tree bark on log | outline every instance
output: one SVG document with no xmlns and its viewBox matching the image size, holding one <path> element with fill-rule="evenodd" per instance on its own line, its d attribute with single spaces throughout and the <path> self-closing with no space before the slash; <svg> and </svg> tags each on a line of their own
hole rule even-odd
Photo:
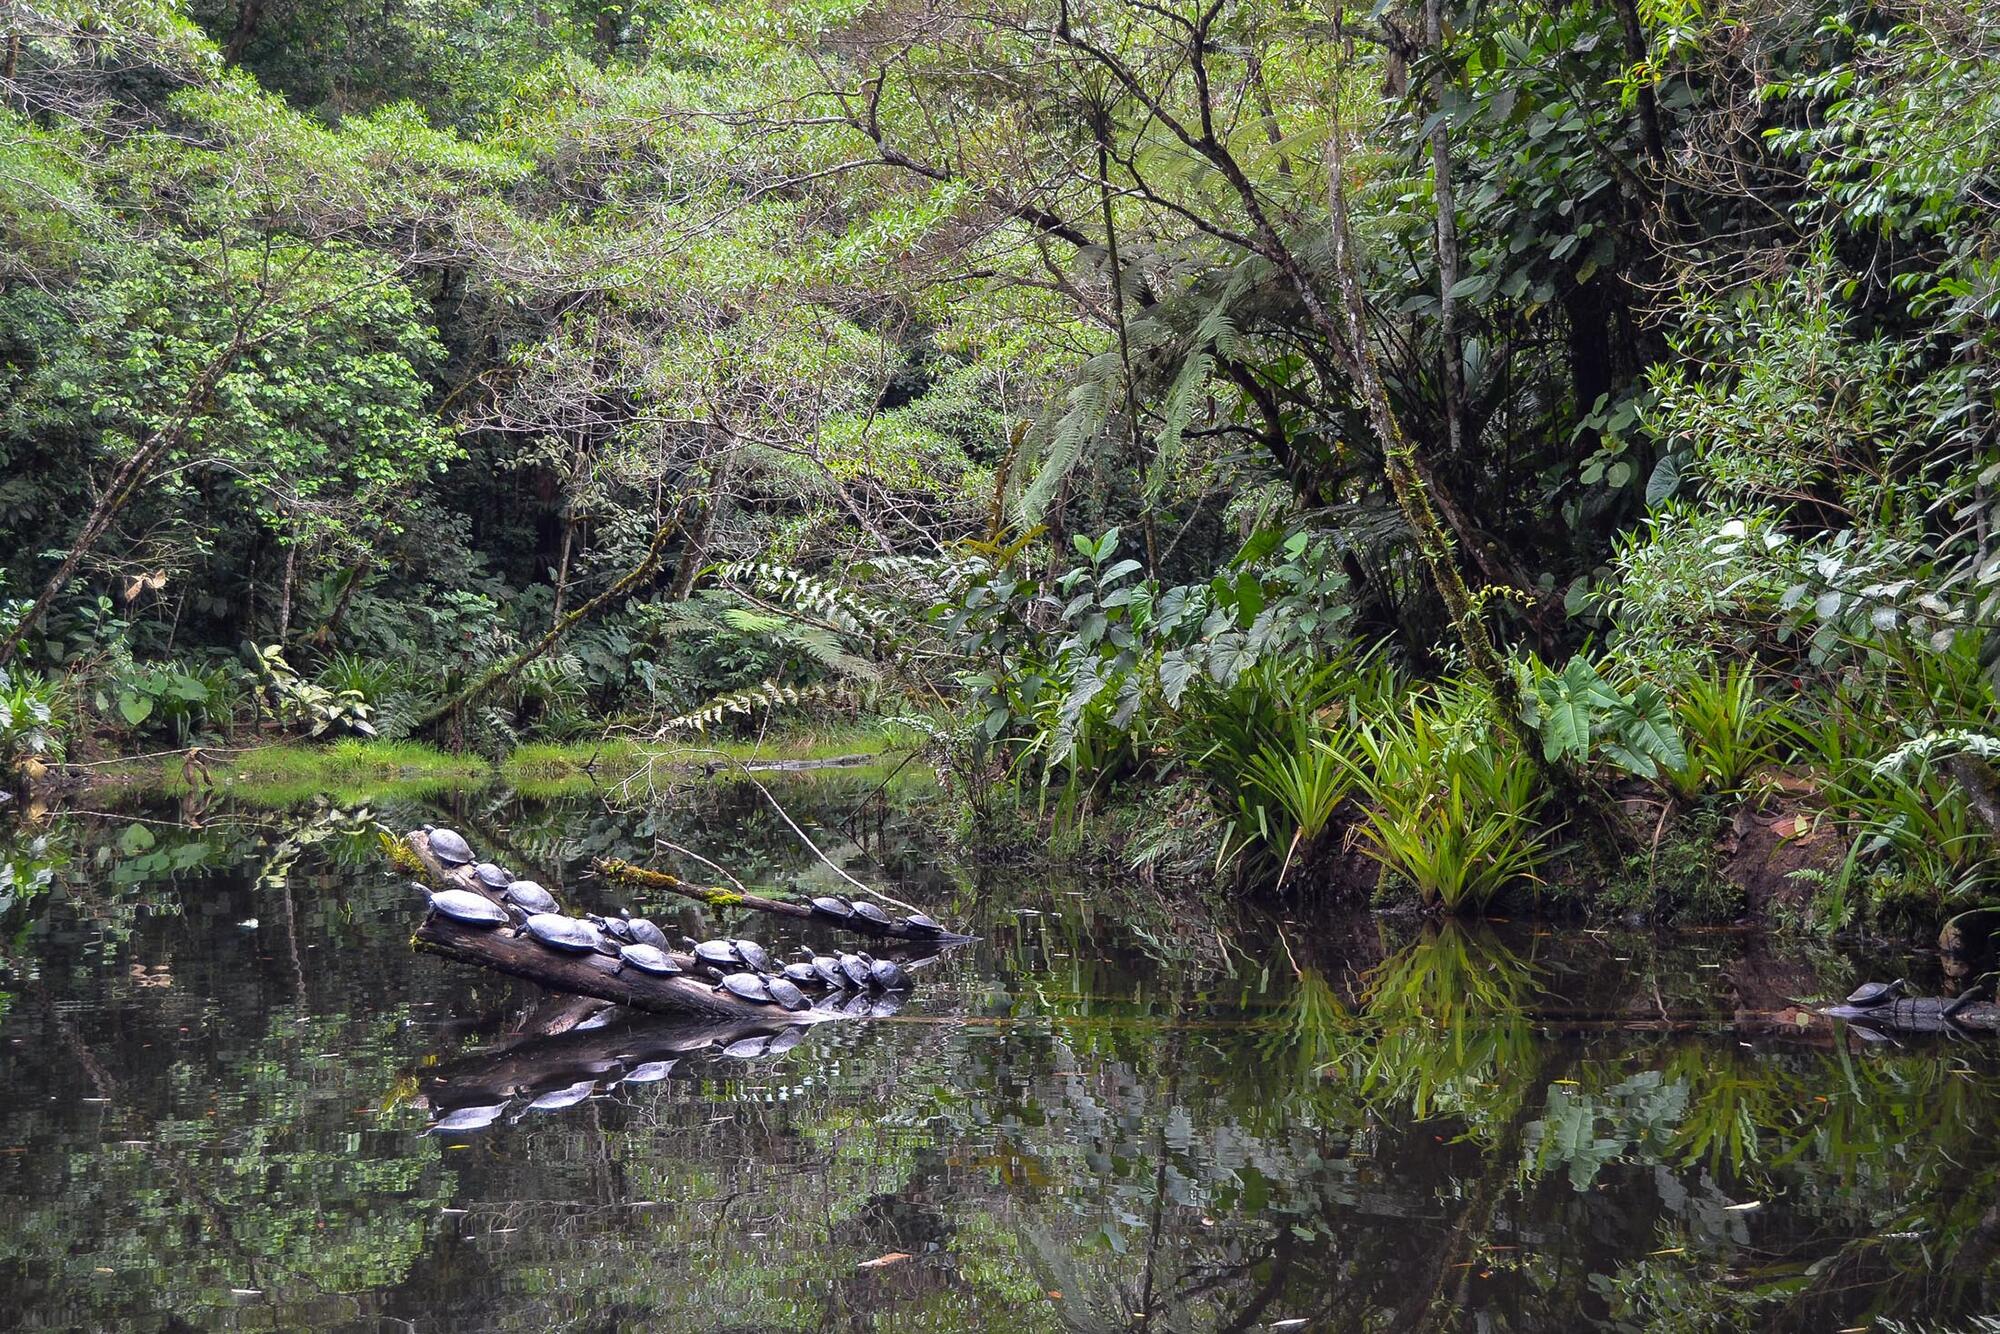
<svg viewBox="0 0 2000 1334">
<path fill-rule="evenodd" d="M 809 905 L 767 898 L 737 890 L 691 884 L 669 873 L 649 870 L 618 859 L 599 859 L 592 864 L 597 873 L 611 881 L 629 888 L 653 890 L 679 895 L 716 908 L 740 907 L 797 920 L 810 920 L 835 930 L 844 930 L 878 940 L 895 940 L 928 945 L 964 944 L 974 937 L 951 932 L 925 933 L 898 921 L 877 925 L 858 918 L 842 921 L 817 913 Z"/>
</svg>

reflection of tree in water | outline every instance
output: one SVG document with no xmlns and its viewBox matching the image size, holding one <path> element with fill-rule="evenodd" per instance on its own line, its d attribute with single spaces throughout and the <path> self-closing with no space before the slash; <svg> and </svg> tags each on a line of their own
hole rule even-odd
<svg viewBox="0 0 2000 1334">
<path fill-rule="evenodd" d="M 1688 952 L 1440 925 L 1325 959 L 1294 931 L 1300 966 L 1168 936 L 1163 914 L 1137 939 L 1099 899 L 1040 898 L 1045 916 L 1015 915 L 1032 887 L 993 890 L 978 957 L 949 960 L 897 1021 L 823 1026 L 782 1060 L 684 1059 L 672 1076 L 455 1142 L 421 1137 L 405 1099 L 465 1048 L 444 1020 L 493 1037 L 521 992 L 410 956 L 407 891 L 380 868 L 355 812 L 241 826 L 212 810 L 202 830 L 110 835 L 70 849 L 53 885 L 5 918 L 11 957 L 33 960 L 0 1038 L 0 1078 L 38 1094 L 0 1105 L 1 1180 L 14 1207 L 0 1227 L 0 1282 L 31 1325 L 248 1322 L 288 1328 L 390 1316 L 434 1326 L 533 1329 L 651 1323 L 664 1328 L 1210 1331 L 1298 1318 L 1347 1329 L 1569 1329 L 1581 1322 L 1713 1327 L 1843 1327 L 1889 1311 L 1943 1317 L 1987 1306 L 2000 1230 L 1996 1060 L 1981 1046 L 1852 1051 L 1827 1039 L 1683 1022 L 1695 996 Z M 708 851 L 765 803 L 628 814 L 518 809 L 484 797 L 451 816 L 575 866 L 597 853 L 632 854 L 657 835 Z M 781 878 L 804 863 L 772 843 L 762 864 Z"/>
</svg>

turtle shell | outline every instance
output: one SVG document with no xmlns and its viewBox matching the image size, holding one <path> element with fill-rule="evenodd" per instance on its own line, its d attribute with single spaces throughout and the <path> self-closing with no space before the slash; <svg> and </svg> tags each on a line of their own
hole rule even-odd
<svg viewBox="0 0 2000 1334">
<path fill-rule="evenodd" d="M 611 916 L 604 919 L 602 926 L 612 937 L 621 943 L 632 943 L 633 938 L 628 921 L 621 917 Z"/>
<path fill-rule="evenodd" d="M 872 976 L 868 963 L 856 954 L 841 954 L 838 959 L 839 966 L 852 987 L 865 988 L 871 984 Z"/>
<path fill-rule="evenodd" d="M 720 985 L 730 993 L 744 1000 L 765 1004 L 773 1003 L 773 997 L 764 979 L 755 973 L 739 972 L 726 975 Z"/>
<path fill-rule="evenodd" d="M 540 884 L 531 880 L 521 879 L 514 881 L 506 887 L 505 896 L 509 902 L 531 913 L 552 913 L 557 911 L 559 906 L 555 897 Z"/>
<path fill-rule="evenodd" d="M 815 912 L 838 921 L 844 921 L 852 917 L 856 907 L 846 899 L 835 896 L 818 896 L 811 899 L 811 907 Z"/>
<path fill-rule="evenodd" d="M 514 877 L 496 863 L 482 862 L 474 866 L 474 874 L 481 884 L 492 890 L 503 890 L 513 882 Z"/>
<path fill-rule="evenodd" d="M 524 924 L 526 932 L 540 943 L 553 948 L 573 952 L 587 952 L 597 950 L 601 937 L 597 929 L 586 921 L 554 913 L 543 912 L 530 915 Z"/>
<path fill-rule="evenodd" d="M 462 1107 L 456 1108 L 444 1113 L 427 1129 L 429 1134 L 459 1133 L 488 1128 L 507 1110 L 508 1103 L 503 1102 L 498 1104 Z"/>
<path fill-rule="evenodd" d="M 650 945 L 663 950 L 668 948 L 668 939 L 662 930 L 650 920 L 642 917 L 633 917 L 628 922 L 634 943 Z"/>
<path fill-rule="evenodd" d="M 925 914 L 917 913 L 910 915 L 903 919 L 903 924 L 912 931 L 924 935 L 943 935 L 944 927 L 934 919 Z"/>
<path fill-rule="evenodd" d="M 500 926 L 510 920 L 506 910 L 483 895 L 467 890 L 444 890 L 430 897 L 431 907 L 442 916 L 466 925 L 490 928 Z"/>
<path fill-rule="evenodd" d="M 1890 982 L 1871 982 L 1863 984 L 1847 997 L 1847 1004 L 1864 1007 L 1887 1003 L 1902 993 L 1905 984 L 1900 978 Z"/>
<path fill-rule="evenodd" d="M 431 850 L 440 862 L 447 866 L 467 865 L 473 862 L 472 850 L 466 840 L 455 831 L 446 828 L 426 827 Z"/>
<path fill-rule="evenodd" d="M 798 1045 L 805 1038 L 805 1028 L 795 1025 L 788 1027 L 782 1032 L 772 1038 L 768 1050 L 769 1055 L 780 1055 Z"/>
<path fill-rule="evenodd" d="M 620 951 L 620 958 L 628 965 L 643 972 L 665 976 L 680 974 L 683 970 L 665 951 L 648 944 L 635 943 L 624 945 Z"/>
<path fill-rule="evenodd" d="M 772 998 L 787 1011 L 797 1011 L 809 1008 L 811 1003 L 801 990 L 791 981 L 782 977 L 766 978 L 766 988 Z"/>
<path fill-rule="evenodd" d="M 893 919 L 879 906 L 869 901 L 856 901 L 853 905 L 853 917 L 856 923 L 865 923 L 874 927 L 888 927 L 893 925 Z"/>
<path fill-rule="evenodd" d="M 904 991 L 910 989 L 911 983 L 906 973 L 894 961 L 883 959 L 872 960 L 870 967 L 872 979 L 875 985 L 885 991 Z"/>
<path fill-rule="evenodd" d="M 712 940 L 691 944 L 691 950 L 698 963 L 714 968 L 734 970 L 740 961 L 733 944 L 722 940 Z"/>
<path fill-rule="evenodd" d="M 596 1080 L 587 1079 L 565 1087 L 542 1094 L 529 1103 L 527 1110 L 536 1111 L 558 1110 L 572 1106 L 587 1099 L 596 1088 Z"/>
<path fill-rule="evenodd" d="M 624 1076 L 623 1082 L 628 1084 L 657 1082 L 665 1078 L 676 1064 L 675 1058 L 666 1060 L 646 1062 L 635 1066 Z"/>
<path fill-rule="evenodd" d="M 758 1035 L 734 1041 L 721 1049 L 721 1056 L 737 1059 L 753 1059 L 763 1056 L 768 1052 L 771 1040 L 770 1035 Z"/>
<path fill-rule="evenodd" d="M 754 940 L 738 939 L 730 942 L 735 949 L 737 957 L 753 970 L 763 974 L 777 971 L 776 967 L 767 952 Z"/>
<path fill-rule="evenodd" d="M 839 960 L 835 957 L 823 955 L 815 955 L 811 960 L 811 967 L 820 979 L 828 985 L 840 989 L 845 989 L 851 985 L 851 981 L 841 967 Z"/>
<path fill-rule="evenodd" d="M 796 984 L 817 986 L 821 984 L 822 979 L 811 963 L 804 961 L 790 961 L 783 966 L 783 977 Z"/>
<path fill-rule="evenodd" d="M 860 1017 L 869 1015 L 873 1012 L 874 1001 L 866 991 L 860 991 L 847 998 L 842 1004 L 841 1011 L 844 1015 Z"/>
</svg>

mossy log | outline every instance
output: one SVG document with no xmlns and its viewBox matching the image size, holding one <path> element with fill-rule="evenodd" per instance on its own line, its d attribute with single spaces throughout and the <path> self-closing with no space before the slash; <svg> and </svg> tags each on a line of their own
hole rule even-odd
<svg viewBox="0 0 2000 1334">
<path fill-rule="evenodd" d="M 550 949 L 508 927 L 482 928 L 456 922 L 430 911 L 413 936 L 413 945 L 422 950 L 517 977 L 551 990 L 601 999 L 651 1013 L 744 1021 L 793 1022 L 794 1016 L 773 1006 L 746 1001 L 693 974 L 694 960 L 683 953 L 672 956 L 688 973 L 671 977 L 645 973 L 602 954 L 569 954 Z M 391 851 L 399 867 L 419 870 L 435 889 L 465 889 L 501 903 L 466 866 L 446 868 L 431 851 L 427 834 L 416 830 L 402 842 L 413 862 Z"/>
<path fill-rule="evenodd" d="M 768 898 L 738 890 L 693 884 L 669 873 L 651 870 L 617 859 L 597 859 L 593 868 L 604 878 L 625 887 L 680 895 L 716 908 L 741 908 L 801 920 L 809 920 L 829 929 L 843 930 L 875 940 L 896 940 L 925 945 L 965 944 L 974 938 L 953 932 L 931 933 L 914 929 L 898 919 L 886 924 L 874 924 L 860 918 L 837 920 L 814 911 L 809 905 Z"/>
</svg>

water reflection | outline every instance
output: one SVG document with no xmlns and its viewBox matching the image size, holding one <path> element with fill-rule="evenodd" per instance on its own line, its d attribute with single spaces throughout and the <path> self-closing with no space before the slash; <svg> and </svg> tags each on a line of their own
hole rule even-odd
<svg viewBox="0 0 2000 1334">
<path fill-rule="evenodd" d="M 2000 1245 L 2000 1064 L 1989 1041 L 1869 1046 L 1787 1008 L 1786 996 L 1842 991 L 1867 969 L 1723 934 L 1659 939 L 1540 929 L 1399 925 L 1366 918 L 1231 925 L 1108 906 L 1131 887 L 984 882 L 934 861 L 934 839 L 893 811 L 860 842 L 840 827 L 862 796 L 831 781 L 786 794 L 821 846 L 981 933 L 981 944 L 938 963 L 901 1014 L 798 1026 L 689 1026 L 615 1012 L 577 1013 L 520 985 L 413 954 L 411 897 L 381 864 L 372 830 L 446 818 L 586 908 L 639 908 L 697 937 L 751 926 L 684 903 L 622 904 L 582 872 L 593 855 L 650 858 L 659 839 L 699 850 L 756 883 L 809 889 L 828 880 L 754 794 L 713 786 L 625 814 L 584 799 L 531 806 L 485 792 L 446 809 L 209 810 L 199 829 L 135 818 L 73 819 L 13 834 L 0 873 L 1 1004 L 0 1281 L 13 1322 L 40 1328 L 303 1327 L 792 1329 L 1043 1330 L 1451 1329 L 1844 1328 L 1889 1315 L 1936 1323 L 1992 1308 Z"/>
</svg>

